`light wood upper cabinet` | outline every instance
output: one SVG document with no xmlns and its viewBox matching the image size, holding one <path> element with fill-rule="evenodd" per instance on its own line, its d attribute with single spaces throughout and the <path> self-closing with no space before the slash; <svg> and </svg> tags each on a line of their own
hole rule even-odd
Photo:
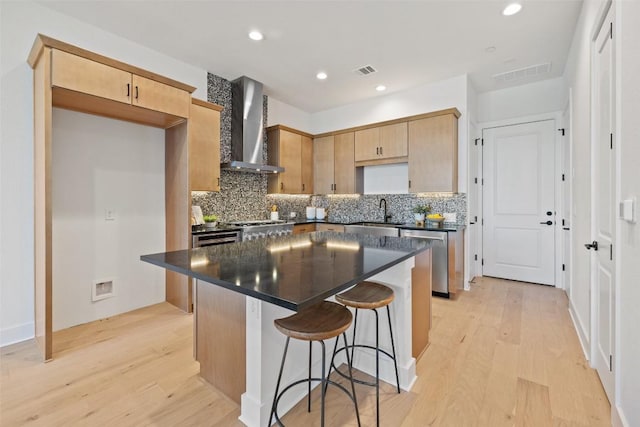
<svg viewBox="0 0 640 427">
<path fill-rule="evenodd" d="M 268 141 L 268 153 L 269 163 L 285 168 L 285 171 L 278 174 L 270 174 L 268 180 L 268 193 L 295 194 L 313 194 L 313 148 L 311 135 L 278 125 L 267 129 Z"/>
<path fill-rule="evenodd" d="M 316 193 L 321 194 L 350 194 L 355 193 L 356 189 L 355 176 L 354 145 L 354 131 L 340 134 L 317 138 L 314 141 L 314 169 L 315 173 L 314 186 Z"/>
<path fill-rule="evenodd" d="M 407 154 L 407 122 L 402 122 L 393 124 L 363 129 L 355 131 L 355 161 L 363 165 L 362 162 L 370 164 L 380 164 L 401 162 L 400 158 L 406 158 Z"/>
<path fill-rule="evenodd" d="M 132 77 L 132 104 L 141 107 L 156 111 L 159 111 L 185 118 L 189 117 L 191 95 L 188 92 L 172 86 L 143 77 L 133 74 Z"/>
<path fill-rule="evenodd" d="M 456 114 L 445 114 L 421 119 L 409 122 L 409 191 L 414 193 L 423 192 L 457 192 L 458 188 L 458 122 Z"/>
<path fill-rule="evenodd" d="M 406 157 L 408 154 L 407 131 L 407 122 L 393 124 L 380 127 L 380 135 L 379 139 L 380 149 L 380 156 L 383 158 L 387 158 Z"/>
<path fill-rule="evenodd" d="M 63 88 L 129 104 L 131 103 L 131 73 L 72 54 L 54 49 L 52 51 L 51 86 Z"/>
<path fill-rule="evenodd" d="M 334 192 L 334 136 L 328 136 L 314 139 L 314 145 L 313 149 L 314 159 L 314 188 L 317 193 L 322 194 L 329 194 Z"/>
<path fill-rule="evenodd" d="M 301 194 L 313 194 L 314 186 L 313 182 L 314 178 L 313 171 L 314 171 L 313 164 L 313 141 L 310 135 L 301 135 L 301 181 L 302 183 Z"/>
<path fill-rule="evenodd" d="M 191 105 L 188 127 L 189 151 L 189 172 L 190 182 L 189 186 L 191 191 L 220 191 L 220 111 L 222 107 L 199 100 L 193 99 Z"/>
<path fill-rule="evenodd" d="M 191 94 L 196 88 L 160 75 L 39 34 L 36 38 L 28 59 L 29 64 L 35 68 L 36 63 L 43 60 L 51 67 L 47 71 L 50 76 L 51 102 L 52 106 L 166 129 L 184 122 L 189 117 L 191 98 Z"/>
<path fill-rule="evenodd" d="M 361 161 L 374 160 L 379 158 L 380 136 L 380 132 L 378 127 L 371 128 L 355 131 L 355 161 L 357 162 Z"/>
</svg>

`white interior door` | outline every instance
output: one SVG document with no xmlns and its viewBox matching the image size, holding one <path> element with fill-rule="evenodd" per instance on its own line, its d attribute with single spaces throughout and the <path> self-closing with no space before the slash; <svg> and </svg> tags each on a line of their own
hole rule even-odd
<svg viewBox="0 0 640 427">
<path fill-rule="evenodd" d="M 608 15 L 596 39 L 595 47 L 593 80 L 594 84 L 594 101 L 595 135 L 592 146 L 594 179 L 592 183 L 592 192 L 594 237 L 595 241 L 590 247 L 595 250 L 592 259 L 592 267 L 595 290 L 594 294 L 595 324 L 593 328 L 595 347 L 594 363 L 610 401 L 613 401 L 613 388 L 614 382 L 612 362 L 614 336 L 615 265 L 613 259 L 613 238 L 615 231 L 615 144 L 613 136 L 614 116 L 614 54 L 612 34 L 612 17 Z"/>
<path fill-rule="evenodd" d="M 541 121 L 487 129 L 483 130 L 483 172 L 484 176 L 483 197 L 483 275 L 550 285 L 555 284 L 555 200 L 554 181 L 555 159 L 555 120 Z"/>
</svg>

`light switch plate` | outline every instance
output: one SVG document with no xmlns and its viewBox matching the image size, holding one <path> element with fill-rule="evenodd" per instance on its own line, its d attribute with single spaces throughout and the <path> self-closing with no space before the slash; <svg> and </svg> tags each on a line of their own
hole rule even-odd
<svg viewBox="0 0 640 427">
<path fill-rule="evenodd" d="M 620 208 L 619 217 L 622 219 L 631 223 L 635 223 L 635 198 L 629 198 L 631 199 L 626 199 L 620 202 Z"/>
</svg>

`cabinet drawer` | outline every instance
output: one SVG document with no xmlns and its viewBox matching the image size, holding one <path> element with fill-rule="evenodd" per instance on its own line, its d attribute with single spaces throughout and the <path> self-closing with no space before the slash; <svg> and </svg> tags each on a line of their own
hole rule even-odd
<svg viewBox="0 0 640 427">
<path fill-rule="evenodd" d="M 339 224 L 316 224 L 316 231 L 330 231 L 343 233 L 344 231 L 344 226 Z"/>
<path fill-rule="evenodd" d="M 293 230 L 293 234 L 297 234 L 308 233 L 316 231 L 316 224 L 297 224 L 299 225 L 294 225 Z"/>
<path fill-rule="evenodd" d="M 132 77 L 131 73 L 65 52 L 53 49 L 52 54 L 52 68 L 51 81 L 53 87 L 59 87 L 124 103 L 130 103 Z"/>
<path fill-rule="evenodd" d="M 187 118 L 189 117 L 189 113 L 191 96 L 187 91 L 137 75 L 133 75 L 133 83 L 132 104 L 138 106 L 157 111 L 163 112 L 177 116 Z"/>
</svg>

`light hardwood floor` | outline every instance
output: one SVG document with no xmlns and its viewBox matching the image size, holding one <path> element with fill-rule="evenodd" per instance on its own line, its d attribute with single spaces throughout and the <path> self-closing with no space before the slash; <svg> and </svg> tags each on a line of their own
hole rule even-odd
<svg viewBox="0 0 640 427">
<path fill-rule="evenodd" d="M 418 380 L 410 393 L 397 394 L 391 386 L 383 386 L 381 408 L 382 426 L 609 426 L 610 407 L 596 374 L 584 359 L 567 310 L 567 298 L 563 292 L 549 287 L 482 278 L 454 301 L 434 299 L 431 344 L 417 365 Z M 3 348 L 0 352 L 0 426 L 102 426 L 238 426 L 239 407 L 198 377 L 198 364 L 192 359 L 192 317 L 164 303 L 105 320 L 56 332 L 54 343 L 54 360 L 47 364 L 40 362 L 34 342 L 27 342 Z M 356 425 L 350 400 L 330 387 L 327 398 L 328 426 Z M 312 413 L 307 413 L 304 401 L 283 418 L 288 426 L 319 425 L 319 396 L 316 388 Z M 375 425 L 375 400 L 372 388 L 357 386 L 363 425 Z"/>
</svg>

